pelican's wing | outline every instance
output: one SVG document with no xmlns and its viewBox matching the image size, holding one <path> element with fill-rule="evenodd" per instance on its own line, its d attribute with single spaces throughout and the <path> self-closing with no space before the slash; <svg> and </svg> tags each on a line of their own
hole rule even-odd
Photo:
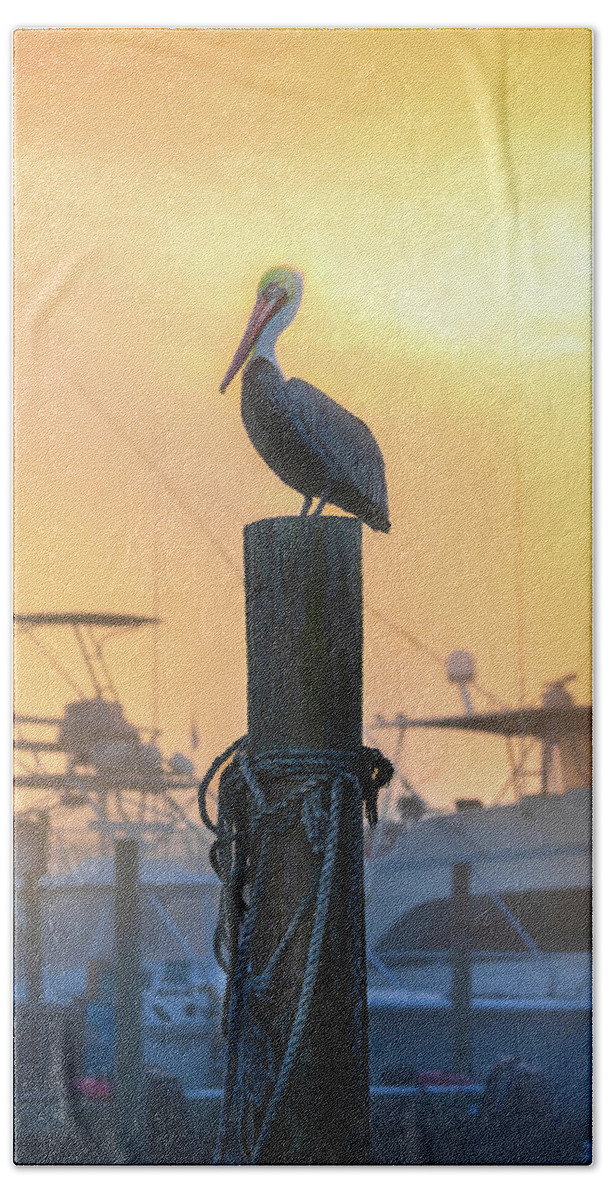
<svg viewBox="0 0 608 1200">
<path fill-rule="evenodd" d="M 363 518 L 377 528 L 388 529 L 389 521 L 384 459 L 375 438 L 365 423 L 322 392 L 303 380 L 294 377 L 285 383 L 284 393 L 289 409 L 289 416 L 309 445 L 324 459 L 334 483 L 330 496 L 331 501 Z"/>
</svg>

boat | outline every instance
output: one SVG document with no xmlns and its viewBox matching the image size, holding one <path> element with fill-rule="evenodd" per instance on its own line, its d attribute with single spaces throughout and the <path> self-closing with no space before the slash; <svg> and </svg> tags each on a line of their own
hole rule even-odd
<svg viewBox="0 0 608 1200">
<path fill-rule="evenodd" d="M 591 858 L 590 707 L 574 703 L 563 679 L 549 686 L 540 706 L 410 721 L 398 716 L 397 727 L 413 726 L 532 740 L 540 747 L 539 790 L 520 793 L 512 803 L 485 806 L 478 798 L 460 798 L 448 814 L 406 803 L 407 820 L 386 822 L 365 862 L 371 1069 L 375 1085 L 414 1078 L 420 1073 L 464 1068 L 471 1081 L 482 1082 L 500 1059 L 527 1061 L 547 1079 L 561 1120 L 582 1130 L 589 1128 L 591 1085 Z M 468 892 L 459 911 L 460 933 L 455 937 L 455 872 L 465 866 Z"/>
<path fill-rule="evenodd" d="M 68 675 L 61 661 L 51 656 L 54 667 L 79 693 L 56 717 L 17 713 L 14 745 L 19 762 L 14 785 L 19 798 L 36 797 L 16 810 L 15 863 L 15 938 L 14 995 L 18 1007 L 31 1000 L 70 1011 L 69 1021 L 79 1046 L 80 1069 L 103 1078 L 112 1074 L 115 1038 L 112 991 L 115 881 L 114 840 L 135 839 L 139 848 L 139 900 L 145 1061 L 175 1075 L 185 1084 L 216 1083 L 221 1076 L 221 1014 L 224 978 L 211 952 L 219 885 L 207 862 L 210 842 L 196 810 L 197 781 L 192 762 L 181 752 L 165 757 L 157 746 L 160 730 L 144 729 L 127 718 L 103 651 L 103 637 L 155 628 L 156 618 L 123 613 L 57 612 L 16 615 L 16 626 L 48 656 L 44 632 L 76 638 L 89 687 Z M 28 920 L 35 936 L 28 935 Z"/>
</svg>

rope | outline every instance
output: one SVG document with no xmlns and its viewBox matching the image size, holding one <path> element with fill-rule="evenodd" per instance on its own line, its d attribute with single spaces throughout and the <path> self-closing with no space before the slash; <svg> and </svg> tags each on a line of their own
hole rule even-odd
<svg viewBox="0 0 608 1200">
<path fill-rule="evenodd" d="M 297 749 L 252 755 L 246 738 L 240 738 L 217 757 L 199 786 L 199 811 L 204 824 L 216 835 L 209 859 L 222 884 L 214 947 L 218 963 L 227 974 L 223 1027 L 228 1036 L 228 1057 L 215 1163 L 259 1164 L 281 1112 L 288 1087 L 303 1047 L 305 1030 L 315 992 L 343 828 L 351 829 L 345 852 L 355 860 L 361 857 L 362 829 L 360 821 L 343 822 L 346 799 L 361 802 L 371 825 L 377 821 L 377 794 L 392 776 L 392 766 L 377 749 L 362 748 L 354 753 Z M 254 971 L 251 954 L 254 934 L 259 924 L 270 855 L 277 838 L 301 822 L 318 867 L 307 890 L 262 970 Z M 280 980 L 278 968 L 304 921 L 310 925 L 305 967 L 295 1014 L 279 1064 L 273 1046 L 267 1006 Z M 361 928 L 363 916 L 360 881 L 353 870 L 347 900 L 347 922 L 353 938 L 349 956 L 349 977 L 345 982 L 352 1000 L 352 1037 L 355 1051 L 360 1050 L 364 1033 L 364 972 Z M 221 769 L 216 823 L 210 818 L 206 805 L 207 792 L 215 774 Z M 267 786 L 276 778 L 287 784 L 278 791 Z M 357 1052 L 351 1058 L 356 1068 Z"/>
</svg>

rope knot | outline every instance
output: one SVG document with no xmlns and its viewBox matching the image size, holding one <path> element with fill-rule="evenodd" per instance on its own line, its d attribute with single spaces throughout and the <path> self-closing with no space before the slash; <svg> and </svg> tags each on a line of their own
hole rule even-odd
<svg viewBox="0 0 608 1200">
<path fill-rule="evenodd" d="M 310 788 L 303 797 L 301 821 L 305 829 L 308 840 L 314 853 L 319 855 L 326 841 L 329 815 L 328 810 L 323 802 L 323 792 L 321 780 L 316 780 L 313 786 L 312 780 Z"/>
<path fill-rule="evenodd" d="M 360 756 L 360 779 L 366 815 L 370 826 L 376 825 L 378 820 L 377 809 L 378 792 L 387 785 L 393 777 L 394 771 L 393 765 L 377 748 L 363 747 Z"/>
<path fill-rule="evenodd" d="M 214 943 L 217 961 L 227 975 L 223 1032 L 229 1031 L 228 1061 L 216 1162 L 258 1163 L 274 1125 L 300 1050 L 318 973 L 341 837 L 353 840 L 349 861 L 362 863 L 361 823 L 350 805 L 363 802 L 370 825 L 377 821 L 377 794 L 393 775 L 393 767 L 378 750 L 366 748 L 353 752 L 296 748 L 253 755 L 246 738 L 239 739 L 217 758 L 200 784 L 198 796 L 201 819 L 216 836 L 209 859 L 221 882 L 219 913 Z M 319 866 L 286 929 L 277 933 L 277 944 L 262 969 L 254 968 L 252 952 L 254 934 L 260 919 L 265 880 L 276 838 L 293 826 L 299 817 Z M 279 967 L 303 922 L 307 922 L 308 953 L 297 1008 L 277 1069 L 266 1013 L 275 985 L 281 982 Z M 350 885 L 348 922 L 353 931 L 351 985 L 359 1000 L 353 1007 L 353 1037 L 361 1038 L 364 973 L 361 962 L 363 913 L 355 914 L 362 902 L 362 889 L 355 869 Z M 205 808 L 209 784 L 222 766 L 215 824 Z"/>
</svg>

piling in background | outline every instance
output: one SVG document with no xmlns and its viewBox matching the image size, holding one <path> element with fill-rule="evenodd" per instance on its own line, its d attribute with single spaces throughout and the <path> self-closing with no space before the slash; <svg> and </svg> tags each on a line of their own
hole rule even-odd
<svg viewBox="0 0 608 1200">
<path fill-rule="evenodd" d="M 471 962 L 469 929 L 470 923 L 469 905 L 470 901 L 470 886 L 471 864 L 466 862 L 453 863 L 451 951 L 452 961 L 452 1029 L 453 1065 L 455 1070 L 465 1075 L 471 1075 Z"/>
<path fill-rule="evenodd" d="M 143 1044 L 142 980 L 139 899 L 139 848 L 135 839 L 116 839 L 115 844 L 115 999 L 116 1021 L 115 1108 L 117 1136 L 125 1162 L 135 1164 L 145 1161 L 145 1088 Z"/>
<path fill-rule="evenodd" d="M 35 818 L 23 818 L 16 823 L 16 850 L 17 870 L 23 877 L 22 905 L 24 922 L 24 951 L 27 1001 L 32 1004 L 41 1004 L 44 998 L 43 965 L 43 929 L 42 896 L 40 880 L 47 870 L 48 860 L 49 817 L 47 812 L 39 812 Z"/>
</svg>

